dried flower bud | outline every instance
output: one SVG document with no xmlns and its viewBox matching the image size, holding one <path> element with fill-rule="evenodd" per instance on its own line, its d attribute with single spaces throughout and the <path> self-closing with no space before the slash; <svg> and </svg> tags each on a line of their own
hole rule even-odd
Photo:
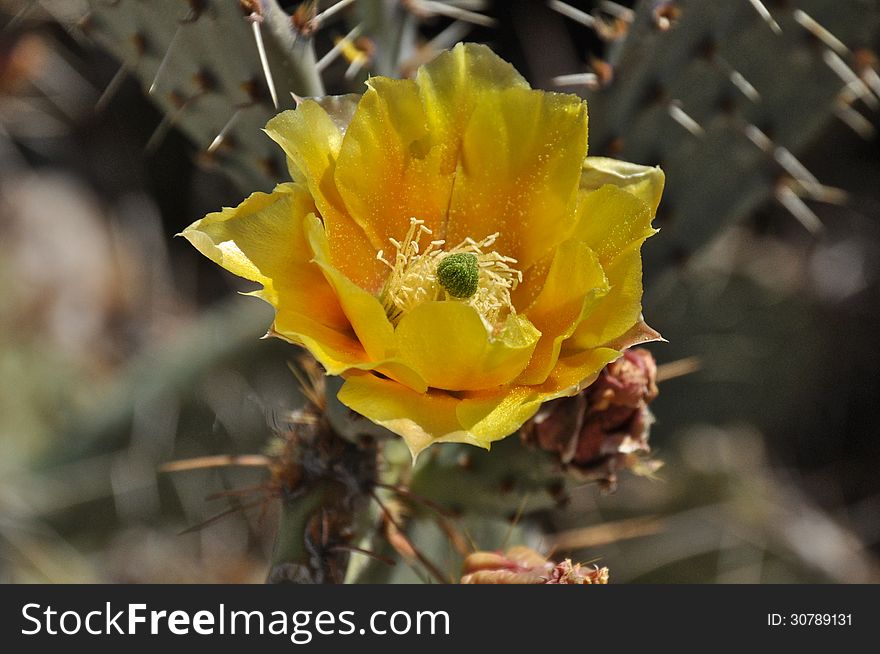
<svg viewBox="0 0 880 654">
<path fill-rule="evenodd" d="M 558 564 L 548 560 L 537 552 L 525 546 L 514 546 L 504 553 L 496 552 L 474 552 L 465 559 L 461 584 L 608 584 L 608 569 L 573 564 L 569 558 Z"/>
<path fill-rule="evenodd" d="M 547 402 L 535 417 L 527 423 L 522 432 L 525 440 L 558 457 L 562 464 L 591 480 L 598 480 L 608 490 L 613 490 L 617 482 L 616 471 L 621 468 L 643 473 L 655 471 L 659 462 L 646 462 L 645 457 L 650 451 L 648 440 L 653 417 L 647 406 L 658 394 L 656 382 L 656 364 L 649 351 L 638 348 L 626 351 L 622 357 L 605 368 L 594 383 L 575 396 Z"/>
<path fill-rule="evenodd" d="M 595 566 L 591 567 L 580 564 L 573 564 L 569 558 L 555 565 L 546 584 L 575 584 L 582 585 L 603 584 L 608 584 L 609 578 L 609 571 L 607 567 L 600 568 Z"/>
</svg>

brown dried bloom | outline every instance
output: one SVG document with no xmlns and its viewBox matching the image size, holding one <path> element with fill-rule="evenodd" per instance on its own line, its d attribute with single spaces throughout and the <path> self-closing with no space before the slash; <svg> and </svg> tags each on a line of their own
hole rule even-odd
<svg viewBox="0 0 880 654">
<path fill-rule="evenodd" d="M 525 546 L 514 546 L 504 553 L 496 552 L 476 552 L 469 555 L 464 562 L 461 584 L 607 584 L 609 575 L 607 568 L 590 567 L 572 563 L 570 558 L 556 564 L 535 551 Z"/>
<path fill-rule="evenodd" d="M 621 358 L 606 366 L 596 381 L 576 396 L 554 400 L 545 404 L 539 412 L 523 429 L 523 439 L 558 457 L 562 464 L 590 480 L 597 480 L 608 490 L 613 490 L 617 480 L 616 474 L 618 469 L 630 469 L 639 473 L 649 473 L 659 468 L 659 462 L 647 462 L 645 457 L 651 451 L 648 443 L 650 427 L 654 419 L 647 405 L 659 394 L 656 382 L 657 366 L 650 352 L 641 348 L 627 350 Z"/>
</svg>

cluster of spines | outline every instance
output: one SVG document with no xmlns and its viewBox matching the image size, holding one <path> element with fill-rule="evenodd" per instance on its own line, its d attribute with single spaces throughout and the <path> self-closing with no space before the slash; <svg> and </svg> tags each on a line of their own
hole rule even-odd
<svg viewBox="0 0 880 654">
<path fill-rule="evenodd" d="M 844 202 L 846 192 L 823 185 L 796 157 L 828 122 L 837 117 L 866 139 L 874 135 L 873 125 L 860 111 L 880 108 L 880 80 L 876 68 L 877 58 L 868 47 L 880 27 L 880 5 L 874 0 L 838 6 L 813 0 L 766 5 L 760 0 L 739 0 L 721 3 L 680 0 L 643 0 L 632 10 L 604 0 L 589 14 L 558 0 L 548 1 L 549 8 L 592 30 L 607 43 L 605 59 L 593 58 L 588 70 L 558 75 L 553 79 L 560 87 L 581 88 L 591 104 L 591 148 L 593 152 L 663 166 L 670 182 L 658 216 L 668 236 L 647 254 L 649 262 L 662 265 L 698 249 L 734 219 L 743 217 L 768 198 L 775 198 L 812 234 L 823 230 L 810 202 Z"/>
<path fill-rule="evenodd" d="M 285 178 L 283 155 L 259 132 L 271 116 L 281 110 L 294 107 L 298 98 L 325 95 L 325 76 L 337 74 L 330 68 L 341 56 L 349 61 L 344 76 L 350 79 L 367 73 L 398 75 L 413 68 L 425 58 L 465 36 L 469 25 L 491 23 L 491 19 L 478 11 L 487 3 L 471 3 L 474 8 L 462 8 L 453 3 L 422 0 L 306 0 L 288 15 L 275 0 L 158 0 L 150 3 L 139 0 L 87 0 L 88 11 L 72 22 L 65 16 L 65 25 L 82 43 L 95 42 L 111 51 L 121 64 L 98 100 L 96 110 L 104 110 L 129 74 L 141 80 L 146 94 L 163 110 L 164 117 L 145 145 L 148 152 L 157 149 L 172 128 L 179 128 L 196 144 L 198 164 L 220 167 L 244 189 L 267 188 Z M 452 18 L 452 25 L 428 43 L 416 44 L 412 26 L 431 15 Z M 405 38 L 400 33 L 404 25 L 411 26 Z"/>
</svg>

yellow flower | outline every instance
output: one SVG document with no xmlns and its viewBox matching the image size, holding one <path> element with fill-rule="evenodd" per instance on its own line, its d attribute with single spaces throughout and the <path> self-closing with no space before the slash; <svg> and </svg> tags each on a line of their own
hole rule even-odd
<svg viewBox="0 0 880 654">
<path fill-rule="evenodd" d="M 650 227 L 664 184 L 661 170 L 587 155 L 587 107 L 577 96 L 533 90 L 511 66 L 482 45 L 460 45 L 420 69 L 413 81 L 371 77 L 364 95 L 307 100 L 269 121 L 265 132 L 286 151 L 293 182 L 278 185 L 271 194 L 255 193 L 238 206 L 213 213 L 187 228 L 182 234 L 205 255 L 233 273 L 263 285 L 255 294 L 277 310 L 271 333 L 307 348 L 330 373 L 346 378 L 338 398 L 350 408 L 403 437 L 414 455 L 434 442 L 464 442 L 483 447 L 516 431 L 545 401 L 577 392 L 628 346 L 658 337 L 641 319 L 642 272 L 640 246 L 655 231 Z"/>
</svg>

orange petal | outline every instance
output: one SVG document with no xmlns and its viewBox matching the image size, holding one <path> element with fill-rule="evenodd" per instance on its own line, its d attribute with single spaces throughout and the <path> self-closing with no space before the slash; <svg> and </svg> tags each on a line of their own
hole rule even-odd
<svg viewBox="0 0 880 654">
<path fill-rule="evenodd" d="M 389 236 L 400 240 L 409 228 L 411 218 L 415 217 L 425 221 L 427 227 L 437 233 L 448 208 L 453 176 L 440 170 L 440 148 L 433 147 L 418 87 L 412 80 L 395 80 L 378 77 L 367 82 L 368 86 L 345 136 L 337 163 L 335 178 L 341 195 L 351 214 L 373 240 L 387 248 Z"/>
<path fill-rule="evenodd" d="M 392 354 L 391 349 L 394 339 L 394 329 L 389 320 L 382 305 L 376 297 L 351 281 L 330 263 L 328 242 L 323 226 L 316 216 L 312 215 L 306 218 L 305 227 L 315 262 L 335 292 L 344 313 L 359 341 L 372 363 L 368 365 L 357 366 L 358 370 L 375 369 L 421 393 L 427 390 L 428 385 L 424 378 L 411 367 Z"/>
<path fill-rule="evenodd" d="M 456 172 L 445 237 L 452 245 L 470 236 L 478 240 L 492 233 L 501 232 L 496 247 L 499 252 L 517 259 L 519 270 L 526 270 L 565 238 L 575 221 L 575 202 L 581 167 L 587 148 L 587 105 L 575 96 L 529 90 L 522 88 L 511 88 L 486 95 L 471 116 L 463 138 L 461 156 Z"/>
<path fill-rule="evenodd" d="M 384 267 L 375 257 L 376 251 L 382 246 L 378 241 L 372 242 L 360 226 L 350 217 L 335 185 L 334 176 L 336 161 L 343 139 L 339 117 L 334 118 L 316 100 L 304 100 L 297 109 L 283 112 L 274 117 L 266 126 L 266 133 L 286 151 L 293 178 L 307 183 L 327 231 L 332 263 L 350 279 L 364 288 L 374 291 L 380 287 L 385 275 Z"/>
<path fill-rule="evenodd" d="M 343 310 L 355 333 L 369 355 L 376 360 L 386 357 L 386 351 L 393 338 L 393 327 L 389 321 L 382 305 L 376 297 L 353 282 L 332 265 L 330 258 L 329 245 L 324 226 L 317 217 L 312 214 L 305 219 L 305 229 L 315 262 L 338 297 Z"/>
</svg>

